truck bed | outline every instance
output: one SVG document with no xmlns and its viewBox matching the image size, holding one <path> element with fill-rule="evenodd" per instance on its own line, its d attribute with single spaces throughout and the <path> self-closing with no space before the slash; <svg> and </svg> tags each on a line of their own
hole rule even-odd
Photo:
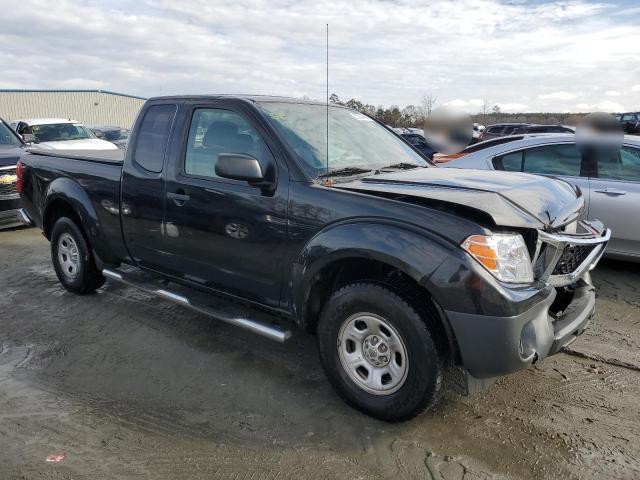
<svg viewBox="0 0 640 480">
<path fill-rule="evenodd" d="M 92 162 L 122 165 L 124 160 L 125 150 L 120 149 L 114 150 L 106 150 L 102 151 L 94 150 L 51 150 L 41 149 L 36 146 L 27 149 L 27 152 L 36 155 L 63 158 L 67 158 L 77 160 L 83 160 Z"/>
<path fill-rule="evenodd" d="M 24 181 L 24 191 L 20 204 L 37 226 L 49 234 L 47 219 L 47 208 L 60 196 L 72 201 L 86 226 L 86 232 L 98 257 L 105 262 L 116 263 L 127 256 L 122 237 L 120 226 L 120 181 L 122 170 L 124 150 L 100 151 L 62 150 L 50 151 L 31 147 L 22 155 L 21 160 L 25 170 Z"/>
</svg>

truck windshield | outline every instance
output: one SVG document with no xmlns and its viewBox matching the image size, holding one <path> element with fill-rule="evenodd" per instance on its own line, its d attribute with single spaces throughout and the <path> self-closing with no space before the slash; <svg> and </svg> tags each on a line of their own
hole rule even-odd
<svg viewBox="0 0 640 480">
<path fill-rule="evenodd" d="M 427 166 L 428 162 L 401 139 L 367 116 L 353 110 L 342 107 L 329 106 L 329 172 L 343 171 L 347 172 L 376 170 L 393 165 L 402 165 L 404 169 L 413 165 L 417 167 Z M 327 172 L 327 110 L 325 105 L 270 102 L 261 102 L 260 106 L 290 146 L 298 155 L 307 171 L 314 177 Z"/>
<path fill-rule="evenodd" d="M 0 145 L 18 146 L 22 145 L 21 141 L 12 132 L 8 126 L 2 122 L 0 122 Z"/>
<path fill-rule="evenodd" d="M 31 126 L 31 132 L 35 137 L 38 142 L 45 142 L 62 141 L 95 138 L 89 131 L 87 128 L 80 124 L 66 123 L 61 123 L 57 124 L 49 124 L 35 125 Z"/>
</svg>

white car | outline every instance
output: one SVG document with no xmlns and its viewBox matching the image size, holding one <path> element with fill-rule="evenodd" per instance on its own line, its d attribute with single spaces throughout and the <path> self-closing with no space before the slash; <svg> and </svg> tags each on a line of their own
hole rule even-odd
<svg viewBox="0 0 640 480">
<path fill-rule="evenodd" d="M 56 150 L 116 150 L 117 146 L 110 142 L 97 138 L 87 127 L 76 121 L 68 119 L 61 119 L 50 118 L 46 119 L 27 119 L 15 120 L 10 123 L 11 127 L 28 143 L 32 142 L 37 144 L 38 148 Z"/>
</svg>

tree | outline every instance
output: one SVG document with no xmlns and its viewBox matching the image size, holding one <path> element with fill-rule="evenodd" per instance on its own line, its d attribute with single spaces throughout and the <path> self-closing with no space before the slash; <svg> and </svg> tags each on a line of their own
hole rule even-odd
<svg viewBox="0 0 640 480">
<path fill-rule="evenodd" d="M 493 114 L 497 115 L 501 113 L 501 109 L 500 108 L 497 104 L 493 106 L 492 111 Z"/>
<path fill-rule="evenodd" d="M 483 103 L 481 107 L 481 114 L 485 117 L 488 115 L 489 111 L 490 108 L 489 103 L 486 99 L 483 99 Z"/>
<path fill-rule="evenodd" d="M 339 98 L 337 94 L 333 93 L 332 93 L 329 98 L 329 103 L 334 104 L 339 104 L 341 105 L 342 103 Z"/>
<path fill-rule="evenodd" d="M 437 97 L 431 93 L 424 93 L 421 100 L 422 114 L 425 119 L 431 114 L 437 102 Z"/>
</svg>

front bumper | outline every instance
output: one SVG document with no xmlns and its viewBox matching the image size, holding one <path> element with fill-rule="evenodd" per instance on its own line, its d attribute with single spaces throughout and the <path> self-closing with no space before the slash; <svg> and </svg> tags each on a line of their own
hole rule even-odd
<svg viewBox="0 0 640 480">
<path fill-rule="evenodd" d="M 0 198 L 0 229 L 9 228 L 19 226 L 23 224 L 18 220 L 17 216 L 20 204 L 20 201 L 18 195 L 14 198 Z"/>
<path fill-rule="evenodd" d="M 557 317 L 550 314 L 550 308 L 556 298 L 556 289 L 551 290 L 547 297 L 524 312 L 516 316 L 504 317 L 446 311 L 457 341 L 463 365 L 470 375 L 476 378 L 490 378 L 515 372 L 558 352 L 563 348 L 573 342 L 585 329 L 593 315 L 595 307 L 595 290 L 590 280 L 590 276 L 587 272 L 573 287 L 574 293 L 571 301 Z"/>
</svg>

